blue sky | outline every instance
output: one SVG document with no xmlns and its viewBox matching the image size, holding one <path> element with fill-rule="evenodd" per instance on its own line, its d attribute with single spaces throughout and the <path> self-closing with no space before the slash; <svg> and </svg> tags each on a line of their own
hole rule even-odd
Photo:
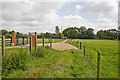
<svg viewBox="0 0 120 80">
<path fill-rule="evenodd" d="M 57 10 L 56 13 L 60 16 L 62 16 L 60 17 L 70 15 L 75 16 L 76 14 L 76 8 L 75 10 L 76 5 L 81 5 L 83 7 L 87 6 L 84 4 L 88 2 L 68 2 L 62 6 L 62 8 Z M 80 12 L 78 15 L 82 16 L 83 18 L 87 19 L 93 23 L 97 23 L 96 22 L 99 17 L 99 13 L 87 12 Z M 115 16 L 110 15 L 106 15 L 106 18 L 113 20 L 117 20 L 115 19 L 119 16 L 115 15 Z M 91 2 L 90 2 L 88 3 L 93 3 Z"/>
</svg>

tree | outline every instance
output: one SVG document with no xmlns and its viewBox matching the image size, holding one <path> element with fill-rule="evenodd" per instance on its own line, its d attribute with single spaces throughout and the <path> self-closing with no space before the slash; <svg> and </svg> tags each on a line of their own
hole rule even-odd
<svg viewBox="0 0 120 80">
<path fill-rule="evenodd" d="M 117 39 L 117 32 L 119 32 L 115 29 L 109 29 L 107 30 L 99 30 L 97 33 L 97 37 L 101 39 L 113 39 L 111 40 Z"/>
<path fill-rule="evenodd" d="M 88 28 L 87 33 L 87 38 L 90 39 L 94 39 L 95 37 L 95 35 L 93 31 L 95 30 L 91 28 Z"/>
<path fill-rule="evenodd" d="M 63 33 L 65 37 L 66 36 L 69 38 L 74 38 L 72 39 L 77 38 L 78 32 L 76 28 L 70 27 L 66 29 L 61 33 Z"/>
<path fill-rule="evenodd" d="M 5 38 L 9 38 L 13 36 L 11 34 L 7 34 L 6 33 Z"/>
<path fill-rule="evenodd" d="M 9 34 L 15 33 L 15 31 L 13 30 L 8 32 L 10 33 Z"/>
<path fill-rule="evenodd" d="M 56 35 L 57 34 L 59 33 L 59 28 L 60 27 L 56 26 L 55 31 Z"/>
<path fill-rule="evenodd" d="M 78 30 L 79 33 L 78 36 L 79 39 L 86 39 L 87 37 L 87 28 L 86 30 L 85 26 L 81 26 Z"/>
<path fill-rule="evenodd" d="M 45 33 L 41 33 L 40 36 L 41 38 L 45 38 Z"/>
<path fill-rule="evenodd" d="M 16 32 L 16 36 L 20 38 L 24 36 L 22 33 L 18 32 Z M 13 31 L 10 32 L 11 34 L 15 32 Z"/>
<path fill-rule="evenodd" d="M 61 33 L 57 33 L 59 34 L 56 34 L 56 38 L 59 38 L 60 39 L 64 37 L 65 36 Z"/>
<path fill-rule="evenodd" d="M 74 38 L 83 39 L 91 39 L 95 38 L 95 35 L 93 31 L 95 30 L 91 28 L 86 29 L 88 28 L 85 28 L 85 26 L 81 26 L 80 28 L 74 27 L 70 27 L 66 29 L 62 32 L 64 35 L 65 36 L 69 37 L 67 38 L 71 38 L 76 39 Z"/>
<path fill-rule="evenodd" d="M 52 33 L 52 38 L 56 38 L 56 34 L 54 33 Z"/>
<path fill-rule="evenodd" d="M 52 34 L 47 32 L 46 31 L 45 38 L 51 38 L 52 36 Z"/>
<path fill-rule="evenodd" d="M 0 30 L 0 31 L 2 34 L 3 35 L 9 34 L 8 33 L 8 31 L 3 29 L 4 30 Z"/>
</svg>

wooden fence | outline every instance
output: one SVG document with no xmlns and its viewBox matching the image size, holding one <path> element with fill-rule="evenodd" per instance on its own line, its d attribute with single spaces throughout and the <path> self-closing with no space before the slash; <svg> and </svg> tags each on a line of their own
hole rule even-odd
<svg viewBox="0 0 120 80">
<path fill-rule="evenodd" d="M 37 53 L 37 45 L 38 43 L 42 43 L 43 44 L 43 47 L 45 46 L 45 43 L 49 43 L 51 48 L 52 48 L 52 43 L 61 40 L 61 39 L 52 39 L 52 38 L 47 38 L 46 40 L 44 37 L 43 39 L 37 38 L 37 32 L 34 33 L 31 33 L 31 34 L 30 33 L 28 37 L 22 37 L 22 38 L 18 38 L 18 37 L 16 37 L 16 46 L 18 46 L 18 45 L 23 45 L 24 46 L 25 44 L 29 44 L 29 47 L 30 47 L 30 54 L 32 52 L 32 47 L 34 46 L 35 47 L 35 51 Z M 14 46 L 14 45 L 12 45 L 13 42 L 12 42 L 13 40 L 12 40 L 12 37 L 8 39 L 5 39 L 5 36 L 2 36 L 2 39 L 0 40 L 2 45 L 1 45 L 2 46 L 2 53 L 3 53 L 3 56 L 5 54 L 5 48 L 6 46 Z M 35 36 L 33 37 L 33 35 Z M 33 43 L 35 43 L 33 44 Z M 63 40 L 63 39 L 62 40 Z"/>
<path fill-rule="evenodd" d="M 100 80 L 100 52 L 101 51 L 97 50 L 97 55 L 98 53 L 97 60 L 97 80 Z M 81 44 L 79 46 L 81 51 L 82 49 L 82 42 L 76 41 L 72 41 L 72 43 L 69 43 L 77 47 L 78 49 L 78 44 Z M 86 46 L 84 44 L 83 49 L 83 55 L 85 59 L 86 57 L 86 53 L 87 55 L 87 60 L 89 55 L 89 54 L 90 53 L 86 52 Z M 68 42 L 71 41 L 70 39 Z"/>
<path fill-rule="evenodd" d="M 99 50 L 96 50 L 97 57 L 93 55 L 92 52 L 87 51 L 87 48 L 84 42 L 80 42 L 78 43 L 78 41 L 73 40 L 72 41 L 70 40 L 67 42 L 73 45 L 75 45 L 76 47 L 78 47 L 78 49 L 80 49 L 80 51 L 82 51 L 83 54 L 83 56 L 86 60 L 91 60 L 90 63 L 92 63 L 93 65 L 97 67 L 93 69 L 97 69 L 97 72 L 96 73 L 98 74 L 96 76 L 97 76 L 97 80 L 100 80 L 100 72 L 103 76 L 106 77 L 106 75 L 101 68 L 103 68 L 106 69 L 111 75 L 115 77 L 112 79 L 119 80 L 118 77 L 115 74 L 113 74 L 113 72 L 112 72 L 113 70 L 112 71 L 109 68 L 107 68 L 107 66 L 105 66 L 104 64 L 108 64 L 111 68 L 120 71 L 118 68 L 113 65 L 105 59 L 103 57 L 101 57 L 101 52 Z M 93 61 L 94 60 L 93 58 L 96 58 L 96 63 Z M 100 62 L 101 60 L 104 61 L 104 64 Z M 93 56 L 93 58 L 90 55 L 92 55 Z M 78 45 L 79 45 L 79 48 Z M 77 46 L 76 45 L 77 44 Z M 88 58 L 90 58 L 88 59 Z M 86 59 L 87 58 L 87 59 Z"/>
</svg>

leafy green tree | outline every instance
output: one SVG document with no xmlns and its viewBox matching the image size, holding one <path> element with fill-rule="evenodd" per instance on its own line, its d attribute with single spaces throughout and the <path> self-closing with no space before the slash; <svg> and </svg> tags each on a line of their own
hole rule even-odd
<svg viewBox="0 0 120 80">
<path fill-rule="evenodd" d="M 13 30 L 8 32 L 10 33 L 9 34 L 15 33 L 15 31 Z"/>
<path fill-rule="evenodd" d="M 56 34 L 56 38 L 59 38 L 60 39 L 64 37 L 65 36 L 61 33 L 57 33 L 59 34 Z"/>
<path fill-rule="evenodd" d="M 103 30 L 99 30 L 97 33 L 97 37 L 101 39 L 104 39 L 104 31 Z"/>
<path fill-rule="evenodd" d="M 2 34 L 3 35 L 9 34 L 8 33 L 8 31 L 3 29 L 1 30 L 0 31 Z"/>
<path fill-rule="evenodd" d="M 41 38 L 45 38 L 45 33 L 41 33 L 40 36 Z"/>
<path fill-rule="evenodd" d="M 56 35 L 57 34 L 59 33 L 59 28 L 60 27 L 56 26 L 55 31 Z"/>
<path fill-rule="evenodd" d="M 109 29 L 107 30 L 99 30 L 97 33 L 97 37 L 101 39 L 113 39 L 111 40 L 117 39 L 117 34 L 118 30 L 114 29 Z"/>
<path fill-rule="evenodd" d="M 75 28 L 71 27 L 70 27 L 66 29 L 61 33 L 65 34 L 63 35 L 66 36 L 69 38 L 73 38 L 86 39 L 91 39 L 95 38 L 95 35 L 93 31 L 95 30 L 91 28 L 86 29 L 88 28 L 85 28 L 85 26 L 81 26 L 80 28 L 74 27 Z"/>
<path fill-rule="evenodd" d="M 9 38 L 13 36 L 11 34 L 7 34 L 6 33 L 5 38 Z"/>
<path fill-rule="evenodd" d="M 54 32 L 52 35 L 52 38 L 56 38 L 56 34 Z"/>
<path fill-rule="evenodd" d="M 22 33 L 18 32 L 16 32 L 16 37 L 20 38 L 25 37 Z M 11 34 L 15 32 L 13 31 L 10 32 Z"/>
<path fill-rule="evenodd" d="M 90 39 L 94 39 L 95 37 L 95 35 L 93 31 L 95 30 L 91 28 L 88 28 L 87 33 L 87 38 Z"/>
<path fill-rule="evenodd" d="M 47 32 L 46 31 L 45 38 L 51 38 L 52 36 L 52 34 Z"/>
<path fill-rule="evenodd" d="M 79 27 L 81 28 L 77 28 L 77 32 L 78 32 L 77 38 L 82 39 L 86 39 L 87 37 L 87 29 L 83 26 Z"/>
<path fill-rule="evenodd" d="M 66 29 L 61 33 L 63 33 L 65 37 L 66 36 L 69 38 L 74 38 L 72 39 L 77 38 L 78 33 L 76 29 L 77 28 L 70 27 Z"/>
</svg>

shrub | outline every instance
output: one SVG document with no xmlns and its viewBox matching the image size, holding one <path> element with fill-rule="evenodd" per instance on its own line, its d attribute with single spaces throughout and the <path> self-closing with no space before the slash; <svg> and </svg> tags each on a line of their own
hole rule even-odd
<svg viewBox="0 0 120 80">
<path fill-rule="evenodd" d="M 39 57 L 43 58 L 48 52 L 47 49 L 46 49 L 43 47 L 39 47 L 37 48 L 37 52 L 36 56 Z M 35 54 L 34 52 L 33 55 Z"/>
<path fill-rule="evenodd" d="M 15 54 L 11 54 L 10 56 L 3 56 L 2 61 L 2 76 L 5 77 L 11 70 L 16 69 L 14 70 L 20 69 L 25 70 L 27 65 L 26 66 L 27 58 L 27 54 L 25 53 L 13 53 Z"/>
<path fill-rule="evenodd" d="M 47 45 L 44 47 L 48 50 L 52 48 L 51 47 Z"/>
</svg>

